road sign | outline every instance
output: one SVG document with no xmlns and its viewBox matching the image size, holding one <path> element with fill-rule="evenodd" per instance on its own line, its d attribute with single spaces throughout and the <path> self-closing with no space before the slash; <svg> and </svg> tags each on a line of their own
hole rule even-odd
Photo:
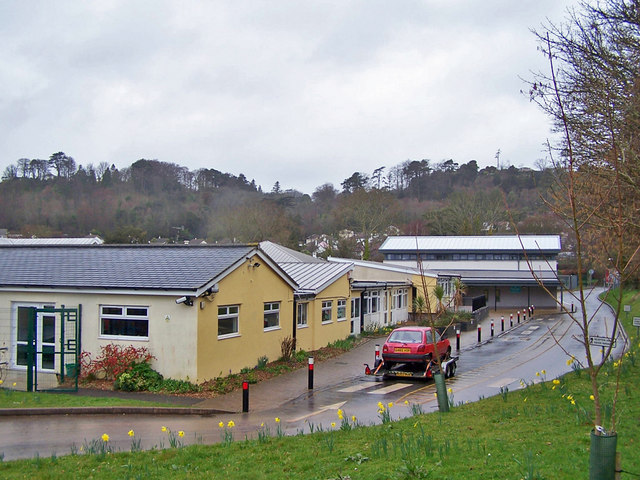
<svg viewBox="0 0 640 480">
<path fill-rule="evenodd" d="M 640 317 L 633 317 L 633 326 L 640 327 Z"/>
<path fill-rule="evenodd" d="M 596 336 L 589 336 L 589 344 L 592 346 L 597 346 L 606 347 L 613 346 L 611 347 L 615 349 L 617 341 L 615 340 L 614 339 L 612 344 L 612 338 L 608 337 Z"/>
</svg>

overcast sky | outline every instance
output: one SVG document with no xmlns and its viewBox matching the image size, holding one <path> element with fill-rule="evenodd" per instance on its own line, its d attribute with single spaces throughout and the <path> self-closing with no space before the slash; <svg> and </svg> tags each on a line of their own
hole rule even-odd
<svg viewBox="0 0 640 480">
<path fill-rule="evenodd" d="M 368 174 L 380 166 L 392 167 L 406 160 L 430 159 L 434 163 L 450 158 L 461 165 L 475 159 L 481 167 L 495 165 L 498 148 L 504 164 L 533 167 L 537 159 L 546 157 L 542 144 L 549 136 L 550 121 L 519 91 L 526 87 L 520 78 L 547 66 L 529 29 L 538 27 L 547 18 L 561 20 L 571 0 L 541 0 L 305 1 L 163 1 L 159 0 L 39 1 L 20 0 L 0 2 L 0 172 L 20 158 L 45 158 L 61 150 L 83 165 L 105 161 L 122 168 L 141 158 L 177 163 L 192 170 L 210 168 L 248 177 L 269 192 L 277 179 L 283 188 L 294 188 L 309 194 L 327 181 L 337 187 L 356 170 Z"/>
</svg>

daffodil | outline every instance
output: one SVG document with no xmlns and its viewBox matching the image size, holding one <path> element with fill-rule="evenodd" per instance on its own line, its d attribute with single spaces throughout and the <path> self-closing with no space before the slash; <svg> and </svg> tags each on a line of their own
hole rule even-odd
<svg viewBox="0 0 640 480">
<path fill-rule="evenodd" d="M 556 385 L 553 385 L 552 388 L 552 390 L 555 390 L 556 389 Z"/>
<path fill-rule="evenodd" d="M 527 402 L 527 397 L 525 397 L 523 401 L 523 402 Z"/>
<path fill-rule="evenodd" d="M 575 401 L 573 400 L 571 400 L 571 404 L 574 405 L 575 405 Z"/>
<path fill-rule="evenodd" d="M 335 428 L 336 424 L 335 422 L 331 422 L 331 427 L 334 428 Z"/>
<path fill-rule="evenodd" d="M 555 385 L 559 385 L 561 383 L 560 380 L 556 379 L 554 379 L 552 383 Z"/>
<path fill-rule="evenodd" d="M 594 395 L 590 395 L 590 400 L 594 401 L 595 399 Z"/>
<path fill-rule="evenodd" d="M 0 379 L 0 385 L 2 385 L 4 383 L 2 379 Z"/>
<path fill-rule="evenodd" d="M 263 428 L 264 426 L 264 422 L 261 422 L 260 427 Z"/>
<path fill-rule="evenodd" d="M 15 387 L 17 386 L 17 383 L 15 382 L 13 382 L 12 386 Z"/>
<path fill-rule="evenodd" d="M 452 388 L 448 388 L 448 393 L 452 394 L 450 393 L 452 393 Z"/>
<path fill-rule="evenodd" d="M 540 376 L 540 372 L 536 372 L 536 376 L 539 377 Z"/>
<path fill-rule="evenodd" d="M 343 411 L 340 409 L 338 409 L 337 412 L 337 414 L 339 417 L 343 415 Z"/>
<path fill-rule="evenodd" d="M 393 407 L 394 403 L 393 405 L 393 402 L 389 402 L 388 405 L 389 408 Z"/>
<path fill-rule="evenodd" d="M 224 426 L 224 424 L 221 420 L 218 425 L 220 427 L 218 428 L 223 428 Z"/>
<path fill-rule="evenodd" d="M 167 428 L 166 426 L 162 426 L 161 429 L 162 432 L 167 432 Z"/>
<path fill-rule="evenodd" d="M 229 428 L 233 428 L 235 425 L 234 421 L 232 420 L 230 420 L 227 424 L 227 425 Z"/>
<path fill-rule="evenodd" d="M 185 435 L 184 431 L 180 430 L 178 433 L 179 438 L 180 437 L 184 437 L 184 433 Z"/>
<path fill-rule="evenodd" d="M 108 442 L 110 438 L 108 434 L 104 433 L 101 437 L 101 438 L 104 442 Z"/>
<path fill-rule="evenodd" d="M 379 409 L 384 409 L 384 404 L 381 403 L 383 402 L 378 402 L 377 406 L 378 406 Z"/>
<path fill-rule="evenodd" d="M 276 423 L 280 423 L 280 421 L 281 421 L 279 417 L 276 417 L 275 420 Z"/>
<path fill-rule="evenodd" d="M 135 435 L 133 430 L 129 430 L 128 432 L 128 436 L 133 437 L 135 436 L 133 435 Z"/>
<path fill-rule="evenodd" d="M 405 400 L 404 403 L 407 407 L 409 405 L 409 401 L 407 400 Z"/>
<path fill-rule="evenodd" d="M 356 423 L 356 419 L 357 420 L 355 415 L 351 415 L 353 416 L 351 418 L 353 423 Z"/>
<path fill-rule="evenodd" d="M 574 358 L 572 357 L 568 359 L 567 360 L 566 362 L 567 366 L 569 366 L 574 362 Z"/>
<path fill-rule="evenodd" d="M 542 369 L 544 370 L 541 370 L 541 374 L 544 375 L 546 375 L 546 370 Z"/>
</svg>

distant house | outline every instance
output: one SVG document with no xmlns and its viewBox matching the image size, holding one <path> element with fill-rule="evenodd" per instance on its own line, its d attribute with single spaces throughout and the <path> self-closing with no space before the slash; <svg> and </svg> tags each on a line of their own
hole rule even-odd
<svg viewBox="0 0 640 480">
<path fill-rule="evenodd" d="M 522 308 L 529 305 L 547 308 L 557 308 L 556 296 L 560 292 L 561 302 L 563 290 L 557 274 L 557 257 L 561 250 L 560 237 L 556 235 L 490 235 L 486 236 L 389 236 L 378 250 L 384 254 L 384 263 L 416 267 L 420 262 L 423 269 L 443 277 L 447 275 L 458 276 L 467 287 L 466 297 L 484 296 L 489 307 L 493 309 L 504 308 Z M 446 295 L 450 296 L 453 292 L 449 290 Z"/>
</svg>

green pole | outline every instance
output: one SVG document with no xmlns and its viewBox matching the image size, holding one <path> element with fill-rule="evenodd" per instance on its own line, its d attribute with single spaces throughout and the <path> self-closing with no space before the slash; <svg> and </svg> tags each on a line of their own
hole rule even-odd
<svg viewBox="0 0 640 480">
<path fill-rule="evenodd" d="M 28 326 L 27 349 L 27 392 L 34 392 L 34 383 L 35 355 L 36 351 L 35 338 L 36 314 L 36 308 L 30 307 L 28 310 Z"/>
</svg>

